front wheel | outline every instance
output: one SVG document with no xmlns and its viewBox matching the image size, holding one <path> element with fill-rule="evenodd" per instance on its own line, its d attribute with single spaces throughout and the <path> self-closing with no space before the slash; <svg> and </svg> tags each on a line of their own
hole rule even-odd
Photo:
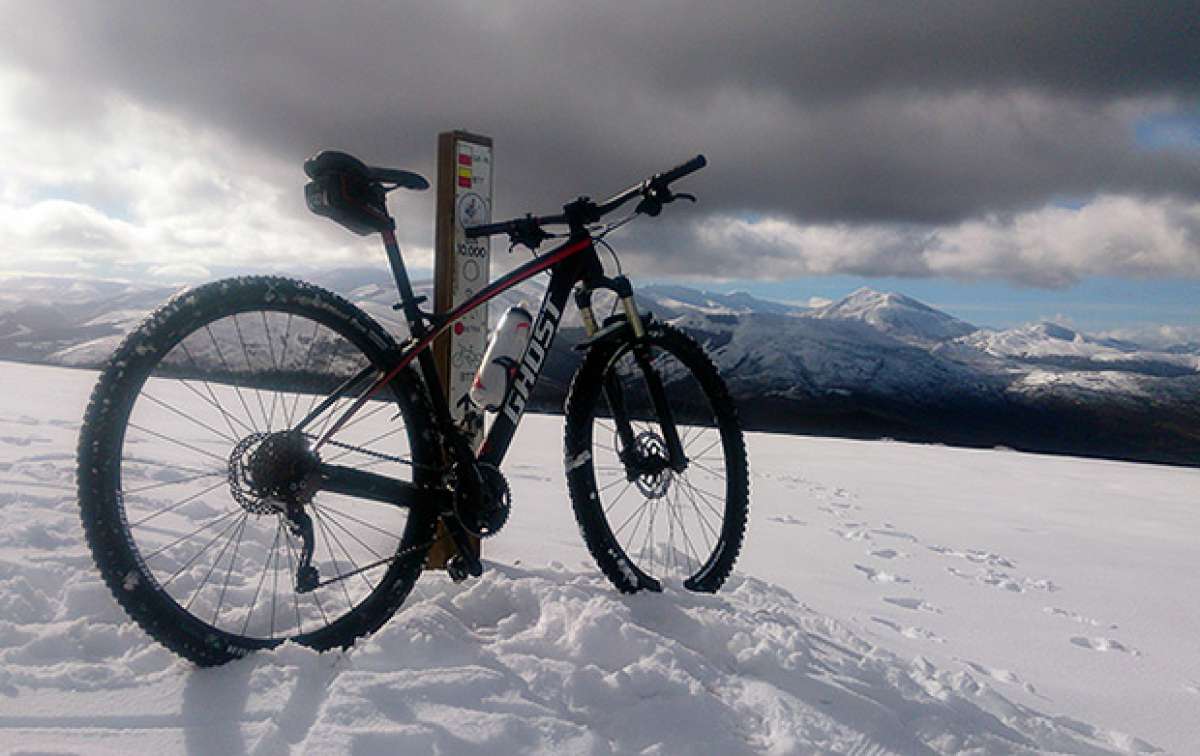
<svg viewBox="0 0 1200 756">
<path fill-rule="evenodd" d="M 664 578 L 693 591 L 716 592 L 729 575 L 742 545 L 748 509 L 748 472 L 744 442 L 733 403 L 720 376 L 702 348 L 681 330 L 652 322 L 643 341 L 602 342 L 590 350 L 572 382 L 566 405 L 565 450 L 566 473 L 575 514 L 587 546 L 606 576 L 623 592 L 660 589 Z"/>
</svg>

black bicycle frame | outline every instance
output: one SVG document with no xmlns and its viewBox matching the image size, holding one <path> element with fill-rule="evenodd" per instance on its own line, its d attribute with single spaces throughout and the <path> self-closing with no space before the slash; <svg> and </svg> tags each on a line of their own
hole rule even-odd
<svg viewBox="0 0 1200 756">
<path fill-rule="evenodd" d="M 487 286 L 447 314 L 430 316 L 419 309 L 393 231 L 384 231 L 384 242 L 412 336 L 388 372 L 357 398 L 316 443 L 317 450 L 328 441 L 373 397 L 416 360 L 428 390 L 438 422 L 450 439 L 462 439 L 451 419 L 450 402 L 441 386 L 430 346 L 458 320 L 499 294 L 543 271 L 551 270 L 551 277 L 515 380 L 509 387 L 487 437 L 477 450 L 470 450 L 477 461 L 499 466 L 505 456 L 546 360 L 573 287 L 580 281 L 604 280 L 591 235 L 575 235 L 560 246 L 520 266 Z M 352 477 L 357 483 L 352 490 L 374 500 L 386 495 L 393 499 L 409 499 L 394 485 L 385 485 L 383 477 L 368 473 L 356 474 L 338 467 L 335 485 L 325 487 L 352 493 L 337 482 L 349 484 Z M 368 368 L 351 378 L 310 415 L 317 416 L 352 387 L 362 385 L 375 368 Z"/>
</svg>

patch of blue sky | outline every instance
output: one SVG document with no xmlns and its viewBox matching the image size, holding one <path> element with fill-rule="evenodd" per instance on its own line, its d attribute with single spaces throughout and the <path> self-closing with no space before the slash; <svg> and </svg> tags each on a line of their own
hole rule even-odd
<svg viewBox="0 0 1200 756">
<path fill-rule="evenodd" d="M 1172 150 L 1183 149 L 1200 151 L 1200 103 L 1192 108 L 1155 114 L 1139 120 L 1134 126 L 1133 135 L 1135 144 L 1146 149 L 1155 150 Z"/>
<path fill-rule="evenodd" d="M 50 200 L 60 200 L 87 205 L 108 217 L 117 220 L 129 222 L 134 219 L 130 209 L 125 203 L 116 201 L 114 197 L 97 195 L 95 191 L 90 191 L 75 186 L 59 184 L 36 187 L 30 191 L 28 197 L 30 204 Z"/>
<path fill-rule="evenodd" d="M 774 281 L 729 281 L 713 284 L 674 281 L 688 285 L 722 292 L 745 291 L 764 299 L 804 304 L 813 298 L 836 300 L 861 287 L 904 294 L 978 326 L 1004 328 L 1042 320 L 1063 320 L 1085 331 L 1095 331 L 1146 324 L 1190 326 L 1200 324 L 1200 279 L 1127 279 L 1112 277 L 1087 278 L 1066 289 L 1050 290 L 1021 287 L 1002 282 L 967 282 L 936 278 L 865 277 L 838 275 Z"/>
</svg>

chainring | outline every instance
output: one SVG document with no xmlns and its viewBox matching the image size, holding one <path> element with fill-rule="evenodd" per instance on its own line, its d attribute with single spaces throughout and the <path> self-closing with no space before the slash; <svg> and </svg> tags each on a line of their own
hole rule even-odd
<svg viewBox="0 0 1200 756">
<path fill-rule="evenodd" d="M 505 478 L 496 466 L 488 463 L 480 463 L 455 470 L 455 514 L 464 528 L 471 534 L 482 539 L 496 534 L 507 522 L 511 506 L 511 491 Z"/>
</svg>

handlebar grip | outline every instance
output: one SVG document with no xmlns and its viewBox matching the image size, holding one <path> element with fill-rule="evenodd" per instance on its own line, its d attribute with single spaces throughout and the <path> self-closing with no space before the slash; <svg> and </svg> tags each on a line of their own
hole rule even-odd
<svg viewBox="0 0 1200 756">
<path fill-rule="evenodd" d="M 464 230 L 466 238 L 475 238 L 508 232 L 511 226 L 511 221 L 478 225 L 465 228 Z"/>
<path fill-rule="evenodd" d="M 707 162 L 705 157 L 701 154 L 690 160 L 657 176 L 655 180 L 667 184 L 692 173 L 706 166 Z"/>
</svg>

